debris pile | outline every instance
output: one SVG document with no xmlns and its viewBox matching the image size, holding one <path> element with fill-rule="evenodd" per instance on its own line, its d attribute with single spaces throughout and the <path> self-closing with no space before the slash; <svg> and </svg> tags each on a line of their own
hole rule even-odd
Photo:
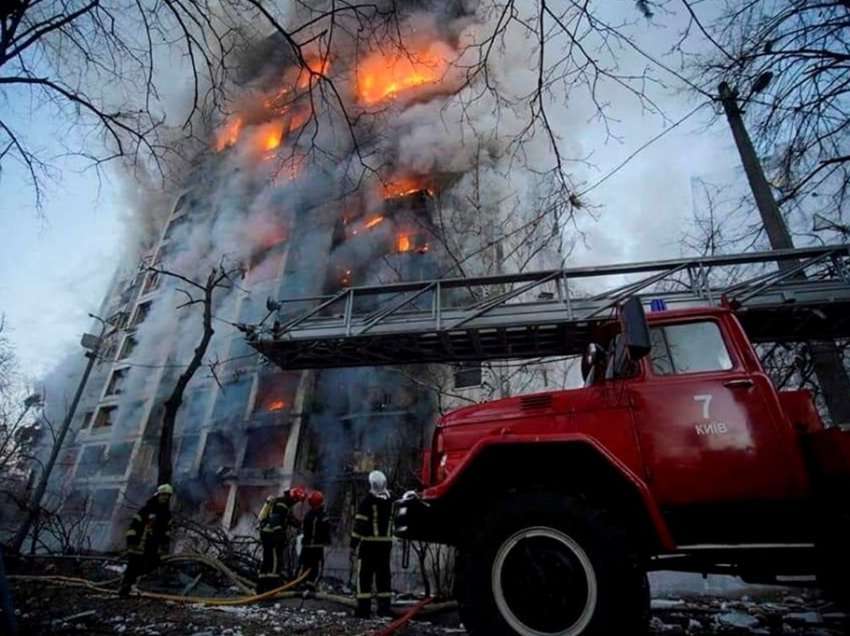
<svg viewBox="0 0 850 636">
<path fill-rule="evenodd" d="M 777 635 L 781 634 L 813 636 L 841 636 L 850 633 L 850 614 L 841 611 L 832 604 L 814 595 L 795 593 L 780 594 L 759 600 L 746 596 L 736 599 L 709 597 L 661 598 L 652 600 L 652 633 L 676 635 L 738 634 Z"/>
</svg>

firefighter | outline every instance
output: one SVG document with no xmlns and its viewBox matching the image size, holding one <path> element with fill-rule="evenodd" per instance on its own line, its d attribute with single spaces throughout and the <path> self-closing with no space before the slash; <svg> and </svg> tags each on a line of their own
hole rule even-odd
<svg viewBox="0 0 850 636">
<path fill-rule="evenodd" d="M 280 569 L 282 565 L 283 556 L 287 543 L 287 529 L 291 526 L 296 528 L 300 525 L 298 520 L 293 513 L 293 507 L 304 500 L 306 494 L 303 488 L 297 486 L 285 491 L 280 497 L 268 497 L 261 510 L 258 518 L 263 555 L 258 575 L 257 593 L 262 593 L 274 589 L 280 585 Z"/>
<path fill-rule="evenodd" d="M 324 547 L 330 544 L 330 530 L 324 505 L 324 494 L 320 491 L 312 491 L 308 497 L 309 510 L 304 518 L 302 528 L 303 528 L 301 557 L 302 572 L 308 570 L 307 585 L 310 589 L 315 589 L 319 581 L 324 561 Z"/>
<path fill-rule="evenodd" d="M 390 558 L 392 547 L 392 504 L 385 474 L 376 470 L 369 474 L 370 491 L 358 507 L 351 539 L 351 548 L 356 557 L 355 567 L 357 608 L 354 616 L 361 618 L 369 618 L 371 614 L 372 585 L 374 577 L 378 604 L 378 614 L 384 616 L 389 615 L 392 595 L 391 584 Z"/>
<path fill-rule="evenodd" d="M 170 535 L 171 515 L 170 506 L 173 489 L 171 485 L 166 483 L 158 486 L 154 494 L 134 516 L 126 533 L 127 555 L 127 565 L 119 592 L 120 596 L 127 597 L 132 586 L 140 576 L 152 570 L 158 565 L 160 558 L 168 553 L 170 546 Z"/>
</svg>

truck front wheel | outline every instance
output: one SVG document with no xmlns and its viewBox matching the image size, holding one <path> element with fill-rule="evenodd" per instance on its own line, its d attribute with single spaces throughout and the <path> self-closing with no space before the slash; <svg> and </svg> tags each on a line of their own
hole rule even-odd
<svg viewBox="0 0 850 636">
<path fill-rule="evenodd" d="M 487 520 L 476 546 L 462 552 L 458 590 L 462 620 L 472 635 L 567 636 L 587 636 L 601 634 L 639 634 L 645 631 L 648 614 L 648 589 L 645 574 L 629 549 L 626 534 L 609 520 L 606 514 L 574 498 L 536 495 L 523 497 L 522 503 L 506 506 Z"/>
</svg>

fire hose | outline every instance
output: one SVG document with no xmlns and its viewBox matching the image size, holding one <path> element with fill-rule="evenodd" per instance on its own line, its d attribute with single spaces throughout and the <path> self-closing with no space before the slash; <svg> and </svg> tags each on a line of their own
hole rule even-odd
<svg viewBox="0 0 850 636">
<path fill-rule="evenodd" d="M 373 632 L 371 636 L 389 636 L 405 626 L 418 613 L 426 606 L 434 600 L 430 597 L 426 597 L 404 613 L 397 619 L 386 626 Z"/>
</svg>

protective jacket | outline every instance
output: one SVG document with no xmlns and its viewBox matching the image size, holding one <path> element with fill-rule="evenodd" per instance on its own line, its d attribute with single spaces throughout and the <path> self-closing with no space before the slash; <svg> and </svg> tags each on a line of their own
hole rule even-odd
<svg viewBox="0 0 850 636">
<path fill-rule="evenodd" d="M 171 514 L 169 502 L 161 502 L 157 496 L 152 496 L 133 517 L 126 533 L 127 548 L 129 552 L 142 553 L 150 555 L 167 553 L 170 547 Z"/>
<path fill-rule="evenodd" d="M 303 531 L 302 548 L 323 547 L 330 544 L 330 528 L 324 508 L 310 509 L 306 514 L 303 521 Z"/>
<path fill-rule="evenodd" d="M 292 513 L 291 508 L 291 504 L 285 496 L 279 497 L 270 497 L 264 504 L 258 516 L 260 531 L 263 534 L 268 534 L 276 536 L 283 536 L 288 525 L 297 526 L 298 522 Z"/>
<path fill-rule="evenodd" d="M 392 542 L 392 503 L 390 499 L 376 496 L 370 492 L 360 503 L 355 519 L 354 527 L 351 536 L 351 547 L 356 549 L 361 542 L 369 543 L 378 542 Z"/>
</svg>

